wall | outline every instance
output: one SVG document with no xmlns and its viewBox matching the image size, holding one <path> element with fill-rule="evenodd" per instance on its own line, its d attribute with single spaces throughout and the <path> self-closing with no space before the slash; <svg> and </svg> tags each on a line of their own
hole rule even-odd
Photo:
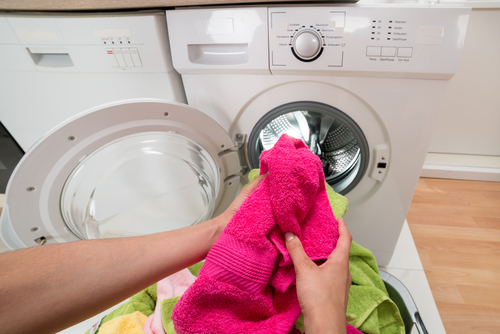
<svg viewBox="0 0 500 334">
<path fill-rule="evenodd" d="M 422 176 L 490 180 L 500 181 L 500 39 L 498 35 L 500 28 L 500 9 L 480 9 L 474 8 L 471 15 L 460 66 L 457 74 L 452 78 L 435 126 L 435 130 Z"/>
</svg>

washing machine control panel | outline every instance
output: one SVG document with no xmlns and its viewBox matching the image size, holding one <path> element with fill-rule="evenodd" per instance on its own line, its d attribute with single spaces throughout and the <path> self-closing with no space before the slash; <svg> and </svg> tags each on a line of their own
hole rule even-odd
<svg viewBox="0 0 500 334">
<path fill-rule="evenodd" d="M 471 8 L 454 7 L 404 6 L 358 6 L 320 7 L 287 7 L 269 8 L 269 61 L 271 74 L 319 74 L 324 75 L 347 74 L 355 72 L 378 76 L 449 78 L 457 71 Z"/>
<path fill-rule="evenodd" d="M 343 67 L 343 48 L 345 44 L 343 33 L 346 15 L 345 11 L 334 9 L 309 7 L 307 8 L 288 8 L 284 9 L 270 8 L 269 22 L 270 28 L 270 58 L 271 68 L 287 68 L 303 69 L 320 67 L 324 68 Z"/>
</svg>

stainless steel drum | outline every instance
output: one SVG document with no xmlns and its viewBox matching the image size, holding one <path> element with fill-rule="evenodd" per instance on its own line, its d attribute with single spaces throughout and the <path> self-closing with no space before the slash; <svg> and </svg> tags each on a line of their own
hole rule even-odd
<svg viewBox="0 0 500 334">
<path fill-rule="evenodd" d="M 258 168 L 260 153 L 272 147 L 283 133 L 304 141 L 311 151 L 321 159 L 326 180 L 336 191 L 345 194 L 357 184 L 366 170 L 369 152 L 367 142 L 360 128 L 351 118 L 341 111 L 331 106 L 315 102 L 294 102 L 274 109 L 269 112 L 257 123 L 249 137 L 248 146 L 248 152 L 249 162 L 252 168 Z"/>
</svg>

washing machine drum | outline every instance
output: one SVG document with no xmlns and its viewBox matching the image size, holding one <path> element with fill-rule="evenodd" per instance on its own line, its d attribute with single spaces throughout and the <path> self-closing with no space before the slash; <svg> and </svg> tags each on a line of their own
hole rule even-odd
<svg viewBox="0 0 500 334">
<path fill-rule="evenodd" d="M 249 162 L 252 168 L 258 168 L 260 154 L 273 146 L 283 133 L 303 140 L 310 149 L 314 153 L 321 159 L 326 180 L 337 192 L 345 194 L 352 190 L 361 179 L 367 168 L 369 157 L 368 145 L 365 136 L 359 127 L 348 115 L 336 108 L 322 103 L 305 101 L 286 104 L 272 110 L 262 117 L 256 125 L 249 136 L 248 147 Z"/>
<path fill-rule="evenodd" d="M 235 145 L 225 130 L 215 121 L 201 112 L 185 105 L 159 100 L 130 100 L 97 107 L 79 115 L 56 128 L 35 144 L 25 155 L 12 175 L 7 188 L 6 205 L 0 221 L 0 234 L 7 245 L 14 249 L 48 243 L 56 243 L 78 240 L 141 235 L 176 229 L 198 223 L 210 219 L 216 210 L 224 210 L 237 194 L 240 168 L 238 153 L 231 148 Z"/>
</svg>

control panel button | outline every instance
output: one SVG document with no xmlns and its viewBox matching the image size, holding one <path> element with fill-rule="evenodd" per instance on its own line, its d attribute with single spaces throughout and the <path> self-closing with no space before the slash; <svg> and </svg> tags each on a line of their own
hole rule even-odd
<svg viewBox="0 0 500 334">
<path fill-rule="evenodd" d="M 317 33 L 312 30 L 305 30 L 300 32 L 299 32 L 293 41 L 293 47 L 298 57 L 305 60 L 310 59 L 314 57 L 319 53 L 321 46 L 321 37 Z"/>
<path fill-rule="evenodd" d="M 368 56 L 381 56 L 381 47 L 367 47 L 366 54 Z"/>
<path fill-rule="evenodd" d="M 131 57 L 132 57 L 133 62 L 136 68 L 137 67 L 142 67 L 143 65 L 137 48 L 129 48 Z"/>
<path fill-rule="evenodd" d="M 382 47 L 381 57 L 382 56 L 387 57 L 395 57 L 396 55 L 396 47 Z"/>
<path fill-rule="evenodd" d="M 405 57 L 409 58 L 412 57 L 413 52 L 413 48 L 411 47 L 399 47 L 398 50 L 398 57 Z"/>
<path fill-rule="evenodd" d="M 122 48 L 122 53 L 127 67 L 134 67 L 134 64 L 130 54 L 130 52 L 128 48 Z"/>
<path fill-rule="evenodd" d="M 117 61 L 119 65 L 119 67 L 127 67 L 127 66 L 124 59 L 123 55 L 122 50 L 121 48 L 114 48 L 113 50 Z"/>
</svg>

